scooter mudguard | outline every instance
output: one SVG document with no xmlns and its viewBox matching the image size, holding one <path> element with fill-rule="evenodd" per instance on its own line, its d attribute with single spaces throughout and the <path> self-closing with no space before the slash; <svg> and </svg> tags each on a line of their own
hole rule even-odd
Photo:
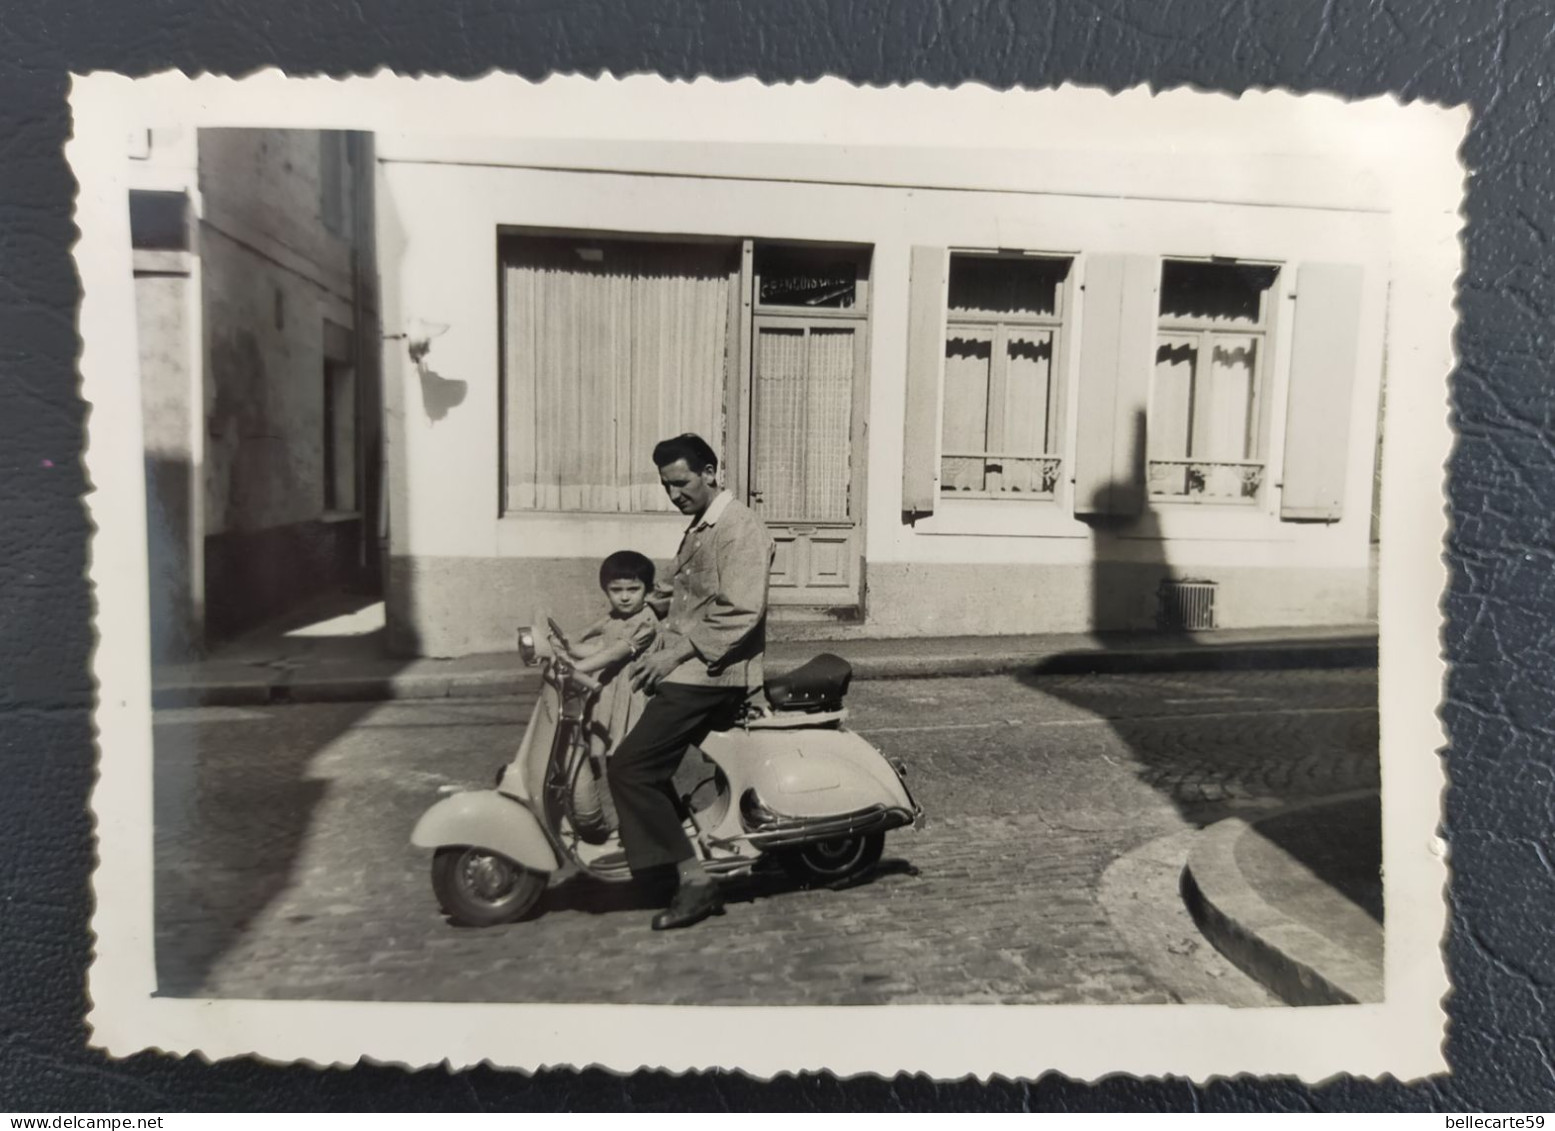
<svg viewBox="0 0 1555 1131">
<path fill-rule="evenodd" d="M 434 849 L 449 846 L 471 846 L 497 853 L 528 869 L 543 873 L 556 872 L 559 863 L 538 819 L 518 802 L 495 790 L 463 792 L 447 797 L 425 812 L 412 831 L 411 842 L 418 847 Z"/>
</svg>

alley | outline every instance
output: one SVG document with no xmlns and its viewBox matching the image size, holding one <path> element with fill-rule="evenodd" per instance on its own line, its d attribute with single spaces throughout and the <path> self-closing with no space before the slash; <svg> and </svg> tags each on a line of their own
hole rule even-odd
<svg viewBox="0 0 1555 1131">
<path fill-rule="evenodd" d="M 162 992 L 175 995 L 389 1000 L 634 1002 L 690 1004 L 839 1004 L 965 1002 L 1088 1003 L 1211 1000 L 1260 1005 L 1262 994 L 1171 916 L 1176 890 L 1143 892 L 1142 914 L 1119 904 L 1118 866 L 1140 851 L 1221 817 L 1377 785 L 1376 672 L 1333 670 L 1108 676 L 1026 676 L 861 682 L 850 692 L 851 725 L 903 763 L 929 819 L 922 830 L 890 834 L 878 877 L 847 891 L 799 890 L 778 879 L 747 881 L 734 889 L 727 914 L 689 931 L 654 935 L 630 888 L 573 883 L 551 890 L 534 920 L 485 931 L 453 929 L 440 917 L 428 883 L 429 855 L 408 845 L 409 830 L 422 810 L 451 789 L 485 788 L 516 742 L 530 703 L 522 699 L 337 704 L 163 711 L 156 716 L 157 967 Z"/>
</svg>

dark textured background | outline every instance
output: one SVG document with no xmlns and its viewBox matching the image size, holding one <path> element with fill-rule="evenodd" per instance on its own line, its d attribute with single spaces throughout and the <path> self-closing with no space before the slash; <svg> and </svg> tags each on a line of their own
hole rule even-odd
<svg viewBox="0 0 1555 1131">
<path fill-rule="evenodd" d="M 1548 328 L 1555 287 L 1548 265 L 1555 167 L 1548 103 L 1555 90 L 1555 4 L 1389 0 L 1053 0 L 1027 4 L 941 0 L 679 0 L 312 0 L 8 0 L 0 12 L 0 624 L 0 1110 L 54 1110 L 778 1107 L 808 1109 L 1555 1109 L 1555 1039 L 1547 1004 L 1555 985 L 1555 871 L 1552 867 L 1552 642 L 1555 462 Z M 537 79 L 553 72 L 805 79 L 831 74 L 862 83 L 1149 86 L 1231 91 L 1271 87 L 1471 104 L 1477 118 L 1462 155 L 1472 171 L 1453 408 L 1461 439 L 1452 464 L 1452 568 L 1447 645 L 1454 667 L 1446 718 L 1452 739 L 1447 824 L 1454 857 L 1450 1077 L 1414 1086 L 1339 1080 L 1314 1091 L 1287 1081 L 1235 1080 L 1206 1086 L 1110 1079 L 1093 1088 L 1050 1075 L 1032 1084 L 784 1078 L 768 1084 L 725 1073 L 701 1076 L 407 1072 L 376 1067 L 321 1072 L 247 1062 L 210 1064 L 147 1054 L 116 1063 L 86 1048 L 83 1020 L 93 842 L 84 803 L 94 772 L 87 661 L 92 645 L 81 452 L 86 415 L 74 374 L 72 178 L 64 160 L 70 70 L 246 72 L 269 64 L 297 74 L 394 71 L 474 76 L 499 68 Z"/>
</svg>

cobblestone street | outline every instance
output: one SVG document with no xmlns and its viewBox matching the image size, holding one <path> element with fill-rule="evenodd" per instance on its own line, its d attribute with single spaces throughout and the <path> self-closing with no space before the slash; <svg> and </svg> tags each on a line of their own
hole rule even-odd
<svg viewBox="0 0 1555 1131">
<path fill-rule="evenodd" d="M 1138 850 L 1224 816 L 1377 785 L 1376 672 L 1333 670 L 1162 675 L 997 677 L 857 683 L 850 693 L 851 725 L 909 768 L 909 782 L 928 815 L 924 829 L 890 834 L 879 875 L 848 891 L 800 890 L 775 877 L 735 885 L 727 914 L 688 931 L 653 934 L 631 888 L 576 881 L 551 889 L 534 920 L 490 930 L 453 929 L 440 916 L 428 882 L 430 854 L 409 846 L 410 826 L 448 789 L 485 788 L 516 743 L 530 703 L 520 700 L 364 703 L 159 711 L 156 732 L 157 965 L 162 993 L 220 997 L 759 1004 L 853 1004 L 896 1002 L 1144 1003 L 1201 1000 L 1259 1004 L 1262 994 L 1186 928 L 1174 888 L 1131 910 L 1107 897 L 1109 868 Z"/>
</svg>

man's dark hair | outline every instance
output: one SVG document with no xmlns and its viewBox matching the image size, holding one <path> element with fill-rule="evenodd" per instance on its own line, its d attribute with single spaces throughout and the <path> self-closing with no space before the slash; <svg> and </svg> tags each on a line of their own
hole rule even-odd
<svg viewBox="0 0 1555 1131">
<path fill-rule="evenodd" d="M 685 433 L 659 442 L 653 450 L 653 459 L 656 467 L 663 469 L 683 459 L 690 470 L 698 473 L 709 467 L 717 471 L 718 457 L 710 445 L 697 434 Z"/>
<path fill-rule="evenodd" d="M 606 557 L 600 567 L 599 576 L 600 589 L 605 589 L 612 581 L 639 581 L 648 589 L 652 589 L 655 578 L 655 568 L 653 562 L 645 556 L 635 551 L 625 550 L 615 552 Z"/>
</svg>

